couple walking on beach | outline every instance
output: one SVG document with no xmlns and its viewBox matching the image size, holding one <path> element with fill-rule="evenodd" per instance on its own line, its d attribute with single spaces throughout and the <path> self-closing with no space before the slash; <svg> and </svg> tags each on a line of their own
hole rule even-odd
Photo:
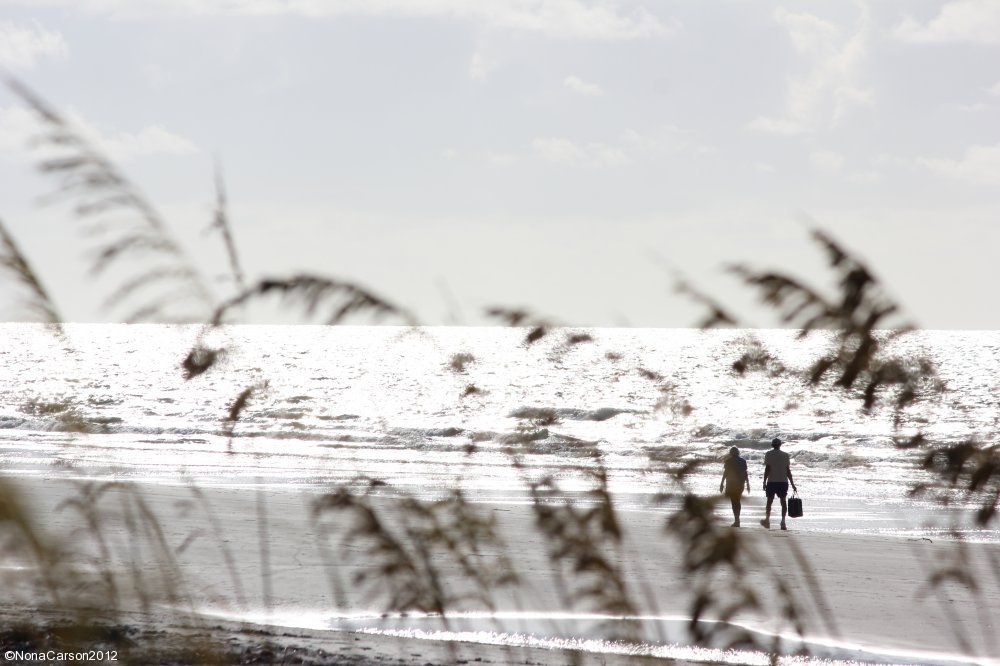
<svg viewBox="0 0 1000 666">
<path fill-rule="evenodd" d="M 775 496 L 779 497 L 781 508 L 781 530 L 787 530 L 786 521 L 787 508 L 786 499 L 789 484 L 797 492 L 790 468 L 790 455 L 780 450 L 783 441 L 776 437 L 772 441 L 772 449 L 764 455 L 764 483 L 763 485 L 767 500 L 764 518 L 759 523 L 769 529 L 772 503 Z M 750 492 L 749 478 L 746 460 L 739 455 L 739 449 L 735 446 L 730 449 L 730 454 L 724 462 L 723 478 L 720 484 L 720 492 L 724 492 L 730 499 L 734 516 L 733 527 L 740 527 L 741 498 L 745 485 L 746 493 Z"/>
</svg>

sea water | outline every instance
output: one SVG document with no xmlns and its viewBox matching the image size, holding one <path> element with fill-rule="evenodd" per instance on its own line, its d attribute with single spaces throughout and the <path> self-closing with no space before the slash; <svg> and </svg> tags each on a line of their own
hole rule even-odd
<svg viewBox="0 0 1000 666">
<path fill-rule="evenodd" d="M 825 383 L 812 387 L 802 374 L 831 344 L 832 332 L 816 332 L 804 338 L 790 330 L 593 329 L 556 330 L 529 345 L 526 328 L 233 326 L 210 330 L 195 326 L 95 324 L 66 325 L 61 335 L 39 324 L 0 324 L 0 352 L 6 380 L 0 384 L 0 465 L 5 475 L 139 481 L 144 483 L 267 488 L 268 492 L 326 491 L 337 485 L 383 481 L 382 493 L 434 498 L 447 488 L 462 488 L 474 502 L 525 503 L 527 481 L 550 475 L 564 495 L 581 499 L 590 486 L 579 470 L 600 462 L 607 470 L 610 489 L 622 511 L 663 511 L 657 495 L 679 489 L 668 482 L 662 464 L 701 463 L 687 480 L 688 489 L 707 495 L 717 493 L 725 454 L 736 445 L 749 463 L 752 492 L 748 503 L 761 502 L 762 460 L 773 436 L 782 438 L 807 513 L 794 530 L 883 535 L 898 538 L 950 538 L 957 523 L 966 539 L 1000 543 L 1000 532 L 974 527 L 965 498 L 958 495 L 946 510 L 930 499 L 910 494 L 914 485 L 929 479 L 919 466 L 922 453 L 898 448 L 895 443 L 920 431 L 934 444 L 997 439 L 1000 390 L 1000 332 L 919 331 L 895 341 L 888 351 L 905 359 L 929 358 L 945 392 L 928 392 L 899 416 L 886 403 L 866 414 L 858 394 Z M 223 351 L 215 368 L 185 380 L 181 362 L 197 342 Z M 741 375 L 732 366 L 748 349 L 766 353 L 769 363 Z M 244 408 L 235 415 L 231 406 L 252 386 Z M 567 336 L 584 334 L 584 341 L 569 345 Z M 728 507 L 722 506 L 718 519 L 728 522 Z M 490 639 L 518 641 L 514 633 Z"/>
<path fill-rule="evenodd" d="M 799 529 L 906 536 L 942 534 L 956 510 L 944 516 L 936 503 L 908 493 L 921 480 L 920 452 L 901 450 L 894 442 L 920 431 L 933 443 L 995 439 L 1000 417 L 1000 332 L 922 331 L 907 335 L 890 349 L 898 357 L 931 359 L 946 391 L 925 396 L 897 419 L 888 404 L 865 414 L 858 395 L 833 386 L 811 386 L 801 374 L 829 345 L 832 333 L 819 331 L 803 339 L 790 330 L 592 329 L 555 332 L 529 345 L 524 328 L 426 327 L 233 326 L 207 331 L 195 326 L 96 324 L 67 325 L 61 337 L 40 324 L 2 324 L 0 334 L 5 381 L 0 384 L 0 465 L 6 474 L 140 480 L 160 483 L 266 485 L 272 490 L 322 488 L 374 477 L 395 491 L 431 498 L 442 488 L 462 487 L 473 500 L 524 502 L 524 480 L 550 474 L 566 493 L 588 489 L 578 470 L 598 452 L 621 507 L 644 511 L 658 493 L 671 490 L 658 461 L 705 463 L 689 479 L 690 488 L 707 494 L 717 491 L 724 455 L 736 445 L 749 463 L 752 494 L 760 494 L 764 455 L 773 437 L 782 438 L 809 518 L 796 523 Z M 186 380 L 180 364 L 198 340 L 224 351 L 217 365 L 202 375 Z M 766 352 L 773 361 L 763 369 L 737 374 L 731 365 L 749 348 Z M 227 421 L 233 403 L 250 386 L 255 388 L 238 418 Z M 998 532 L 969 528 L 967 538 L 995 541 Z M 590 341 L 567 345 L 570 333 L 588 333 Z M 512 467 L 512 451 L 520 452 L 525 470 Z"/>
</svg>

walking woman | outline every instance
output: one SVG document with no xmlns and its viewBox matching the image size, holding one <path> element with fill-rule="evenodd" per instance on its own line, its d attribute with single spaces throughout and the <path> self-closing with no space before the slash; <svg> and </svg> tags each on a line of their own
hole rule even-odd
<svg viewBox="0 0 1000 666">
<path fill-rule="evenodd" d="M 734 516 L 733 527 L 740 527 L 741 497 L 745 486 L 746 491 L 749 495 L 750 489 L 746 460 L 739 455 L 739 449 L 735 446 L 730 449 L 729 455 L 724 462 L 723 478 L 720 482 L 720 492 L 724 492 L 730 499 Z"/>
</svg>

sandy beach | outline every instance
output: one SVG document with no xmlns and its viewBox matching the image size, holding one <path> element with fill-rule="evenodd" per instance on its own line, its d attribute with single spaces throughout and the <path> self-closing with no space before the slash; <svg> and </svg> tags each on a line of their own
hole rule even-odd
<svg viewBox="0 0 1000 666">
<path fill-rule="evenodd" d="M 689 640 L 685 628 L 695 580 L 682 570 L 679 543 L 663 533 L 664 511 L 623 512 L 624 546 L 611 556 L 627 577 L 643 641 L 637 646 L 607 640 L 605 618 L 585 601 L 569 606 L 528 505 L 476 505 L 476 510 L 495 517 L 521 585 L 497 589 L 488 602 L 472 597 L 454 603 L 447 619 L 419 614 L 384 615 L 389 590 L 358 579 L 358 573 L 371 573 L 374 562 L 360 541 L 343 546 L 339 538 L 352 526 L 346 513 L 320 523 L 311 517 L 317 493 L 228 488 L 202 488 L 149 484 L 105 488 L 100 495 L 102 547 L 81 515 L 67 500 L 81 497 L 82 482 L 21 477 L 14 484 L 19 499 L 69 554 L 63 557 L 76 568 L 104 569 L 113 574 L 122 617 L 154 618 L 164 626 L 209 629 L 239 637 L 239 627 L 259 625 L 284 643 L 407 663 L 438 663 L 478 658 L 488 663 L 557 663 L 566 651 L 602 663 L 647 654 L 700 661 L 718 660 L 719 652 L 678 653 Z M 740 530 L 760 564 L 741 580 L 761 597 L 760 609 L 738 615 L 733 621 L 768 642 L 774 634 L 785 638 L 780 649 L 788 654 L 804 646 L 813 655 L 871 661 L 996 663 L 1000 601 L 994 594 L 974 594 L 950 581 L 930 591 L 925 584 L 932 572 L 964 557 L 964 572 L 992 584 L 1000 548 L 987 544 L 799 532 L 790 520 L 791 531 L 766 530 L 755 524 Z M 32 579 L 11 569 L 5 572 L 10 607 L 33 607 Z M 802 638 L 784 615 L 777 582 L 782 580 L 798 605 Z M 437 570 L 442 587 L 459 591 L 464 584 L 460 569 L 443 560 Z M 393 499 L 375 499 L 375 505 L 388 522 L 400 518 Z M 747 523 L 759 508 L 749 504 Z M 157 528 L 142 524 L 155 515 Z M 721 578 L 715 590 L 734 583 Z"/>
</svg>

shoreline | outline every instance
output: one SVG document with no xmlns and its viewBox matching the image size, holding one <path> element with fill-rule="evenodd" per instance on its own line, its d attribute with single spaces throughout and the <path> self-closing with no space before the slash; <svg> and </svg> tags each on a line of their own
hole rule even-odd
<svg viewBox="0 0 1000 666">
<path fill-rule="evenodd" d="M 367 569 L 364 553 L 353 544 L 341 549 L 336 540 L 320 548 L 322 529 L 308 517 L 314 495 L 233 488 L 191 488 L 150 484 L 104 488 L 99 499 L 109 562 L 87 538 L 78 513 L 66 508 L 86 485 L 61 479 L 6 479 L 48 534 L 63 535 L 63 547 L 74 546 L 79 568 L 104 566 L 119 577 L 122 608 L 137 603 L 125 592 L 140 580 L 152 594 L 173 583 L 176 600 L 155 613 L 164 628 L 200 609 L 202 626 L 245 627 L 247 618 L 269 616 L 271 632 L 308 635 L 308 643 L 392 645 L 405 653 L 409 644 L 425 661 L 403 655 L 402 663 L 448 662 L 451 645 L 473 654 L 478 650 L 502 660 L 501 646 L 459 641 L 431 641 L 417 636 L 424 627 L 417 614 L 398 619 L 410 638 L 356 633 L 384 626 L 385 590 L 351 586 L 355 576 Z M 1000 598 L 986 594 L 976 597 L 947 580 L 936 595 L 920 596 L 932 567 L 949 565 L 954 557 L 967 557 L 970 573 L 989 579 L 988 559 L 1000 557 L 1000 545 L 796 531 L 785 532 L 745 526 L 739 533 L 759 556 L 762 568 L 745 572 L 745 583 L 760 596 L 760 609 L 737 616 L 735 622 L 767 636 L 795 631 L 781 616 L 780 599 L 772 589 L 777 575 L 801 605 L 799 619 L 807 642 L 837 641 L 856 648 L 853 653 L 926 655 L 917 661 L 944 663 L 961 654 L 976 663 L 989 663 L 999 641 Z M 472 599 L 455 604 L 456 621 L 466 612 L 467 628 L 456 622 L 448 629 L 476 631 L 492 624 L 502 639 L 526 628 L 541 637 L 576 638 L 590 660 L 614 657 L 600 651 L 604 637 L 585 604 L 569 605 L 554 583 L 552 566 L 528 505 L 476 504 L 475 508 L 495 518 L 522 581 L 521 589 L 497 589 L 490 608 Z M 663 514 L 630 510 L 619 514 L 626 537 L 614 561 L 622 568 L 642 618 L 687 618 L 692 599 L 691 580 L 681 569 L 679 543 L 663 533 Z M 168 576 L 162 570 L 162 553 L 134 538 L 145 529 L 129 530 L 126 506 L 132 491 L 155 518 L 175 560 Z M 333 626 L 337 615 L 353 613 L 375 621 L 346 634 Z M 651 647 L 673 638 L 671 630 L 649 620 L 642 626 Z M 8 569 L 4 575 L 21 579 L 8 596 L 16 604 L 17 589 L 25 595 L 18 607 L 33 608 L 25 578 Z M 373 497 L 373 504 L 391 521 L 400 517 L 393 501 Z M 456 567 L 440 566 L 446 583 L 459 589 L 461 577 Z M 310 626 L 280 626 L 276 620 L 295 617 L 314 618 Z M 518 648 L 551 656 L 551 650 L 525 639 Z M 330 523 L 339 536 L 351 527 L 345 516 Z M 503 614 L 522 614 L 520 626 L 503 626 Z M 474 614 L 492 614 L 487 622 Z"/>
<path fill-rule="evenodd" d="M 136 622 L 108 622 L 97 625 L 95 633 L 114 637 L 126 648 L 119 650 L 118 660 L 135 663 L 155 663 L 161 666 L 185 666 L 194 663 L 237 664 L 297 664 L 301 666 L 386 666 L 471 664 L 489 666 L 547 666 L 558 663 L 586 666 L 649 666 L 650 657 L 595 652 L 582 649 L 500 645 L 470 642 L 446 642 L 425 639 L 271 626 L 214 619 L 211 623 L 194 625 L 151 623 L 147 619 Z M 0 631 L 0 649 L 31 653 L 50 650 L 67 652 L 87 649 L 81 646 L 67 646 L 52 638 L 70 627 L 57 615 L 34 611 L 38 625 L 49 640 L 33 645 L 25 643 L 25 632 L 19 628 L 24 617 L 9 609 L 0 613 L 0 623 L 7 631 Z M 96 642 L 89 649 L 108 651 L 114 644 Z M 5 659 L 4 663 L 17 664 L 38 663 L 33 659 Z"/>
</svg>

